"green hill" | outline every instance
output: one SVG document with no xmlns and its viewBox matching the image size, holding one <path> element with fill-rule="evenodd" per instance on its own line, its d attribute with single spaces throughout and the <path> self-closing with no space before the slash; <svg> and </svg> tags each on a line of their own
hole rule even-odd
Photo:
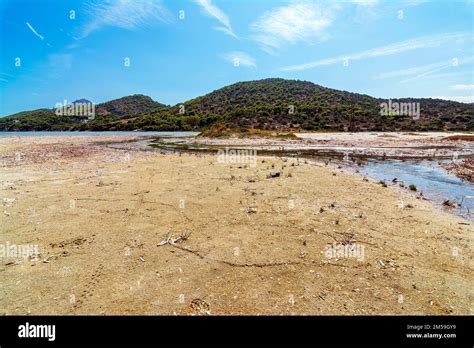
<svg viewBox="0 0 474 348">
<path fill-rule="evenodd" d="M 418 99 L 408 98 L 391 100 L 392 104 L 397 103 L 419 103 L 420 108 L 419 119 L 414 121 L 414 117 L 392 115 L 382 116 L 380 103 L 389 101 L 360 94 L 326 88 L 310 82 L 293 80 L 275 79 L 266 79 L 257 81 L 241 82 L 225 87 L 203 96 L 184 103 L 186 115 L 223 115 L 228 126 L 233 127 L 268 129 L 342 130 L 351 131 L 378 130 L 474 130 L 473 105 L 434 99 Z M 176 115 L 178 105 L 172 109 Z"/>
<path fill-rule="evenodd" d="M 55 109 L 40 109 L 22 112 L 5 117 L 0 119 L 0 130 L 9 131 L 39 131 L 72 130 L 109 130 L 113 124 L 118 122 L 126 124 L 130 120 L 150 112 L 156 112 L 162 109 L 168 108 L 168 106 L 157 102 L 147 96 L 136 94 L 137 95 L 128 96 L 95 105 L 95 117 L 92 121 L 85 117 L 58 116 L 55 112 Z M 85 99 L 81 99 L 68 104 L 87 103 L 91 102 Z"/>
<path fill-rule="evenodd" d="M 159 110 L 168 107 L 165 105 L 157 102 L 148 96 L 137 94 L 136 95 L 128 96 L 113 100 L 100 104 L 96 105 L 96 115 L 100 116 L 113 115 L 139 115 L 148 112 L 158 111 Z"/>
<path fill-rule="evenodd" d="M 166 131 L 201 130 L 211 126 L 222 126 L 230 128 L 252 128 L 270 130 L 327 130 L 350 131 L 440 130 L 459 131 L 474 130 L 473 104 L 468 104 L 436 99 L 416 98 L 391 99 L 392 108 L 396 105 L 405 112 L 401 115 L 392 112 L 383 115 L 381 105 L 390 101 L 360 94 L 327 88 L 307 81 L 291 80 L 273 78 L 255 81 L 241 82 L 227 86 L 200 97 L 169 107 L 154 101 L 149 97 L 142 95 L 129 96 L 96 105 L 96 119 L 88 120 L 55 115 L 53 109 L 42 109 L 20 113 L 0 119 L 0 130 L 157 130 Z M 411 115 L 405 114 L 410 106 Z"/>
</svg>

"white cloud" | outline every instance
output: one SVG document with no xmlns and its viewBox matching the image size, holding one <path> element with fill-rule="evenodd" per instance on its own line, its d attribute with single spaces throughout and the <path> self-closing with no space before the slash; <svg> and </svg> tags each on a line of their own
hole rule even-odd
<svg viewBox="0 0 474 348">
<path fill-rule="evenodd" d="M 452 61 L 442 61 L 444 62 L 439 62 L 410 68 L 393 71 L 379 74 L 374 77 L 374 79 L 385 79 L 390 78 L 403 77 L 417 75 L 427 74 L 438 71 L 445 68 L 452 66 Z"/>
<path fill-rule="evenodd" d="M 170 13 L 162 4 L 160 0 L 113 0 L 106 3 L 95 2 L 87 5 L 86 10 L 91 19 L 83 26 L 79 39 L 83 38 L 95 31 L 107 26 L 117 27 L 129 30 L 134 30 L 143 25 L 150 24 L 155 21 L 168 22 L 171 17 Z"/>
<path fill-rule="evenodd" d="M 302 64 L 284 67 L 279 70 L 285 71 L 299 71 L 327 65 L 332 65 L 341 63 L 345 60 L 361 60 L 371 58 L 391 55 L 422 48 L 428 48 L 437 47 L 448 42 L 459 40 L 472 39 L 474 37 L 471 33 L 459 32 L 453 33 L 446 33 L 435 35 L 421 37 L 383 46 L 360 52 L 324 59 Z"/>
<path fill-rule="evenodd" d="M 410 77 L 399 82 L 401 83 L 407 83 L 416 80 L 422 79 L 436 75 L 435 73 L 444 70 L 452 68 L 454 69 L 473 61 L 474 57 L 465 57 L 461 58 L 455 58 L 448 61 L 431 64 L 425 71 L 416 72 L 415 76 Z M 437 75 L 442 75 L 441 73 Z"/>
<path fill-rule="evenodd" d="M 443 79 L 447 78 L 463 76 L 464 77 L 472 77 L 472 72 L 470 71 L 460 71 L 458 72 L 444 73 L 425 75 L 417 79 L 439 79 L 443 78 Z"/>
<path fill-rule="evenodd" d="M 212 0 L 194 0 L 203 10 L 206 13 L 210 16 L 218 20 L 223 26 L 213 28 L 223 32 L 237 39 L 237 35 L 234 32 L 231 26 L 229 18 L 223 11 L 212 3 Z"/>
<path fill-rule="evenodd" d="M 450 88 L 454 90 L 472 91 L 474 90 L 474 84 L 458 84 L 456 85 L 451 85 Z"/>
<path fill-rule="evenodd" d="M 34 35 L 41 39 L 43 42 L 44 40 L 44 36 L 43 36 L 37 32 L 33 26 L 28 22 L 26 22 L 26 24 L 31 31 L 32 31 Z"/>
<path fill-rule="evenodd" d="M 359 24 L 363 24 L 375 19 L 378 18 L 379 14 L 377 9 L 379 2 L 378 0 L 348 0 L 348 2 L 356 6 L 355 12 L 354 21 Z"/>
<path fill-rule="evenodd" d="M 373 77 L 375 80 L 380 79 L 394 78 L 401 77 L 411 77 L 400 82 L 402 83 L 410 82 L 414 80 L 431 76 L 435 76 L 433 73 L 437 72 L 451 68 L 456 68 L 470 62 L 474 61 L 474 57 L 464 57 L 460 58 L 455 58 L 438 62 L 420 66 L 388 72 L 379 74 Z"/>
<path fill-rule="evenodd" d="M 263 50 L 272 53 L 286 44 L 294 44 L 298 42 L 304 42 L 312 44 L 326 40 L 330 37 L 328 30 L 333 24 L 340 13 L 351 7 L 356 10 L 354 21 L 366 21 L 375 16 L 374 8 L 379 4 L 379 0 L 355 0 L 333 1 L 307 0 L 293 0 L 289 4 L 274 8 L 266 12 L 255 22 L 251 24 L 250 28 L 253 33 L 252 39 L 258 42 Z"/>
<path fill-rule="evenodd" d="M 236 67 L 252 67 L 256 68 L 257 66 L 254 58 L 247 54 L 247 53 L 239 51 L 233 51 L 222 55 L 222 58 L 232 64 Z"/>
<path fill-rule="evenodd" d="M 318 2 L 314 3 L 306 2 L 298 2 L 296 3 L 291 3 L 285 6 L 274 8 L 266 12 L 255 22 L 251 24 L 251 30 L 254 32 L 253 39 L 261 44 L 262 49 L 271 52 L 287 43 L 293 44 L 300 41 L 304 41 L 312 43 L 326 39 L 329 35 L 324 31 L 333 23 L 333 12 L 336 6 L 329 3 L 322 5 Z"/>
<path fill-rule="evenodd" d="M 473 103 L 474 101 L 474 96 L 431 96 L 433 97 L 429 97 L 429 98 L 446 100 L 455 101 L 465 103 Z"/>
</svg>

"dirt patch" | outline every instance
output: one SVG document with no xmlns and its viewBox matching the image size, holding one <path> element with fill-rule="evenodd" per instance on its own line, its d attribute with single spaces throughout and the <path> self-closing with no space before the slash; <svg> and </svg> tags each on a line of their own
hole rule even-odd
<svg viewBox="0 0 474 348">
<path fill-rule="evenodd" d="M 457 135 L 455 136 L 450 136 L 443 139 L 443 140 L 450 141 L 474 141 L 474 135 Z"/>
<path fill-rule="evenodd" d="M 466 180 L 474 184 L 474 158 L 469 158 L 467 159 L 454 161 L 450 163 L 442 165 L 444 168 L 458 177 Z"/>
</svg>

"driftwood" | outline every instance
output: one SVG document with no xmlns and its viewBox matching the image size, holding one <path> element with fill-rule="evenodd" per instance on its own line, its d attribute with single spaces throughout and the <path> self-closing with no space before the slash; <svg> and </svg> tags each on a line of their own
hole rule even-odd
<svg viewBox="0 0 474 348">
<path fill-rule="evenodd" d="M 167 237 L 158 244 L 158 246 L 162 246 L 168 244 L 173 245 L 186 241 L 189 237 L 191 233 L 189 232 L 183 232 L 179 237 L 175 238 L 174 239 L 171 233 L 168 233 Z"/>
</svg>

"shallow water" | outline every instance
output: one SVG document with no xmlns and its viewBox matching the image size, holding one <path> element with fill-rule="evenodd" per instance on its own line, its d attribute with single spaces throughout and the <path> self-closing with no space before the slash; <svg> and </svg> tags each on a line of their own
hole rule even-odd
<svg viewBox="0 0 474 348">
<path fill-rule="evenodd" d="M 460 208 L 446 208 L 474 221 L 474 185 L 455 176 L 450 174 L 436 162 L 423 160 L 419 161 L 407 160 L 403 161 L 397 160 L 388 160 L 384 161 L 368 160 L 363 166 L 359 168 L 359 171 L 376 180 L 384 180 L 388 185 L 395 177 L 407 187 L 412 184 L 416 186 L 418 192 L 422 192 L 423 196 L 437 203 L 441 204 L 447 200 L 461 204 Z"/>
</svg>

